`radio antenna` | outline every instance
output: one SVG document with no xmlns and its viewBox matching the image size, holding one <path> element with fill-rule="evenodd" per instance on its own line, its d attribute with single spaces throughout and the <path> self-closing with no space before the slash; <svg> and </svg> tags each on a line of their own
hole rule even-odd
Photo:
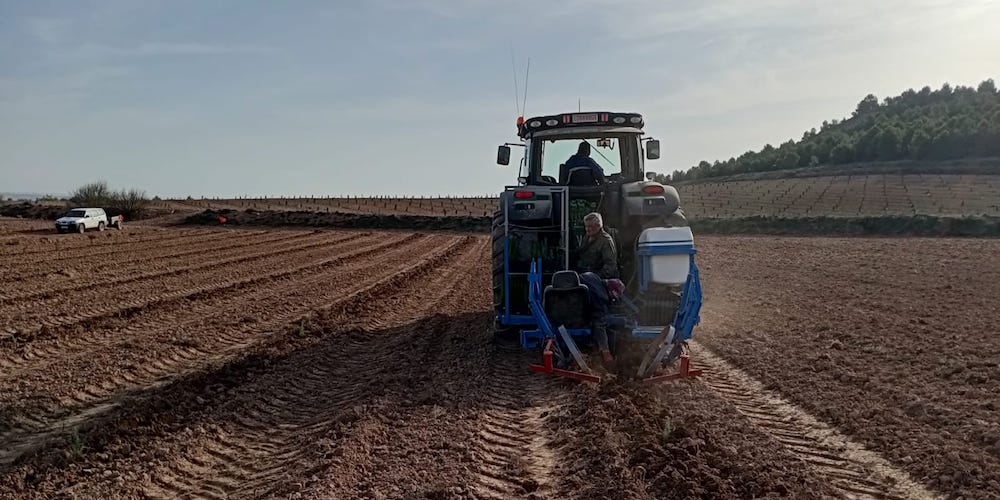
<svg viewBox="0 0 1000 500">
<path fill-rule="evenodd" d="M 582 112 L 582 101 L 579 97 L 578 100 L 578 112 Z"/>
<path fill-rule="evenodd" d="M 515 61 L 515 57 L 513 44 L 511 41 L 511 47 L 510 54 L 511 52 L 512 73 L 514 78 L 515 94 L 515 107 L 518 117 L 522 116 L 521 110 L 519 107 L 520 95 L 518 87 L 518 80 Z"/>
<path fill-rule="evenodd" d="M 524 113 L 526 109 L 526 104 L 528 84 L 528 80 L 530 72 L 530 56 L 527 60 L 526 74 L 525 78 L 523 99 L 521 108 L 521 112 Z"/>
</svg>

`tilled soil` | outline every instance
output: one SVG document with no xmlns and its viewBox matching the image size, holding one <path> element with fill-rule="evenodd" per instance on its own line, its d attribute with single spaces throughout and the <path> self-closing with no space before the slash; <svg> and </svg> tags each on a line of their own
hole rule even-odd
<svg viewBox="0 0 1000 500">
<path fill-rule="evenodd" d="M 204 497 L 449 498 L 670 498 L 831 497 L 842 492 L 727 401 L 693 380 L 653 389 L 614 381 L 599 388 L 532 374 L 526 367 L 537 355 L 492 340 L 487 236 L 369 231 L 249 231 L 220 229 L 144 229 L 116 236 L 23 242 L 22 252 L 0 250 L 1 268 L 19 281 L 0 283 L 0 444 L 0 498 Z M 80 261 L 91 252 L 106 253 L 115 263 L 90 272 Z"/>
<path fill-rule="evenodd" d="M 1000 306 L 996 299 L 1000 291 L 1000 240 L 938 239 L 703 237 L 699 244 L 706 300 L 696 337 L 704 345 L 744 369 L 749 375 L 910 473 L 913 478 L 949 497 L 1000 498 Z"/>
<path fill-rule="evenodd" d="M 322 212 L 302 210 L 292 211 L 259 210 L 209 209 L 196 214 L 189 215 L 183 220 L 187 224 L 218 226 L 222 225 L 237 226 L 274 226 L 281 227 L 300 226 L 360 229 L 361 228 L 388 229 L 486 232 L 490 230 L 493 218 L 488 216 L 448 215 L 359 214 L 334 211 Z"/>
</svg>

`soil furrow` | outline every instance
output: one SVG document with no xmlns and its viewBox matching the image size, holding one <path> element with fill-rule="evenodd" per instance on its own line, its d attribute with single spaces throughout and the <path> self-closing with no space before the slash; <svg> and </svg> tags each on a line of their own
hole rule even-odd
<svg viewBox="0 0 1000 500">
<path fill-rule="evenodd" d="M 200 275 L 194 276 L 203 281 L 192 287 L 190 277 L 171 276 L 170 286 L 165 282 L 157 283 L 157 287 L 149 287 L 142 283 L 128 284 L 125 290 L 104 289 L 89 291 L 94 297 L 79 297 L 99 305 L 82 310 L 66 312 L 60 316 L 49 316 L 43 311 L 33 311 L 34 322 L 21 318 L 21 323 L 29 323 L 18 328 L 7 326 L 6 338 L 16 344 L 26 342 L 38 337 L 48 336 L 75 325 L 90 325 L 103 318 L 130 317 L 152 306 L 193 299 L 200 295 L 231 288 L 245 286 L 300 272 L 306 269 L 326 266 L 337 262 L 338 257 L 323 258 L 331 248 L 344 243 L 351 244 L 357 241 L 354 237 L 344 242 L 341 235 L 322 242 L 309 242 L 306 248 L 293 248 L 253 260 L 253 266 L 244 265 L 230 267 L 220 266 Z M 322 259 L 317 262 L 310 262 L 289 268 L 285 267 L 291 261 L 309 261 L 313 259 Z M 297 252 L 306 252 L 311 255 L 292 259 Z"/>
<path fill-rule="evenodd" d="M 2 384 L 16 383 L 22 392 L 38 393 L 57 380 L 50 367 L 60 366 L 59 377 L 67 373 L 87 373 L 86 379 L 100 381 L 102 374 L 113 373 L 115 382 L 102 381 L 107 387 L 97 387 L 93 384 L 77 391 L 77 396 L 61 402 L 66 406 L 105 395 L 125 382 L 136 383 L 138 370 L 146 379 L 163 377 L 179 365 L 205 361 L 222 352 L 240 348 L 258 332 L 287 322 L 289 315 L 293 316 L 308 308 L 326 305 L 331 293 L 339 294 L 350 289 L 349 281 L 359 273 L 371 281 L 392 269 L 379 269 L 383 263 L 393 264 L 409 252 L 420 252 L 423 246 L 439 245 L 436 241 L 399 237 L 341 255 L 339 261 L 348 266 L 331 268 L 329 274 L 317 273 L 304 279 L 293 279 L 231 298 L 240 302 L 242 308 L 230 308 L 220 311 L 214 301 L 207 301 L 194 307 L 180 309 L 170 316 L 152 313 L 126 325 L 124 331 L 113 325 L 99 331 L 61 341 L 60 349 L 45 359 L 20 359 L 21 365 L 0 377 Z M 327 285 L 327 293 L 297 298 L 303 288 Z M 253 316 L 253 311 L 271 311 L 265 317 L 248 321 L 248 315 Z M 116 352 L 115 359 L 99 362 L 102 352 Z M 382 257 L 378 265 L 362 259 L 373 254 Z M 203 336 L 204 330 L 218 327 L 219 335 Z M 294 307 L 274 308 L 274 303 L 290 303 L 294 300 Z M 213 294 L 213 300 L 222 298 Z"/>
<path fill-rule="evenodd" d="M 380 258 L 372 266 L 383 266 L 383 271 L 375 281 L 345 296 L 327 299 L 327 303 L 305 303 L 299 308 L 276 315 L 253 329 L 257 338 L 262 333 L 275 330 L 280 326 L 314 314 L 319 310 L 357 307 L 367 297 L 376 295 L 379 291 L 389 289 L 410 276 L 426 272 L 455 253 L 466 240 L 454 236 L 450 241 L 445 239 L 425 258 L 401 270 Z M 47 422 L 43 428 L 16 428 L 0 437 L 4 454 L 0 456 L 0 462 L 8 462 L 24 452 L 40 445 L 58 433 L 63 433 L 100 414 L 112 410 L 121 401 L 115 394 L 107 395 L 105 390 L 91 386 L 91 390 L 80 395 L 81 403 L 70 410 L 71 414 L 57 419 L 43 418 Z M 161 357 L 160 364 L 152 371 L 148 371 L 140 378 L 144 391 L 164 385 L 180 374 L 178 368 L 171 363 L 164 362 Z M 249 344 L 218 346 L 194 360 L 196 366 L 185 367 L 190 370 L 202 365 L 218 362 L 229 353 L 247 348 Z M 397 264 L 412 260 L 408 255 L 401 255 Z M 120 380 L 112 380 L 108 387 L 115 388 Z M 411 248 L 402 248 L 399 253 L 405 253 Z M 147 361 L 143 366 L 151 366 Z"/>
<path fill-rule="evenodd" d="M 120 274 L 131 272 L 134 268 L 167 267 L 177 260 L 186 263 L 184 257 L 195 255 L 210 255 L 242 248 L 282 242 L 308 236 L 314 233 L 308 231 L 269 232 L 245 231 L 233 231 L 219 234 L 220 238 L 189 244 L 168 245 L 162 246 L 153 244 L 128 252 L 117 254 L 112 258 L 100 259 L 96 261 L 77 259 L 79 264 L 74 268 L 48 259 L 29 262 L 25 264 L 26 269 L 19 272 L 8 270 L 9 284 L 0 289 L 3 294 L 12 295 L 10 290 L 19 290 L 33 285 L 30 280 L 41 277 L 52 279 L 83 274 L 91 275 Z"/>
<path fill-rule="evenodd" d="M 298 241 L 265 241 L 255 244 L 239 245 L 235 248 L 250 250 L 257 246 L 266 245 L 267 250 L 221 258 L 213 252 L 203 250 L 198 252 L 198 258 L 186 259 L 176 266 L 163 265 L 161 261 L 155 261 L 144 267 L 151 270 L 145 271 L 122 269 L 107 275 L 98 275 L 100 279 L 94 280 L 92 275 L 78 280 L 72 280 L 68 283 L 60 283 L 49 287 L 41 286 L 32 287 L 29 292 L 0 295 L 0 305 L 5 306 L 32 299 L 49 298 L 75 291 L 93 288 L 114 286 L 195 271 L 203 269 L 219 267 L 277 255 L 290 251 L 298 251 L 313 248 L 327 244 L 336 244 L 363 237 L 360 233 L 352 234 L 333 241 L 326 241 L 328 234 L 316 232 L 308 235 L 322 241 L 300 245 Z M 27 309 L 38 306 L 39 301 L 35 301 L 29 304 L 14 309 Z"/>
<path fill-rule="evenodd" d="M 362 237 L 357 233 L 344 235 L 343 233 L 315 233 L 315 239 L 276 245 L 263 251 L 249 252 L 223 259 L 211 259 L 207 262 L 183 265 L 177 268 L 139 273 L 96 282 L 92 285 L 85 283 L 71 286 L 65 289 L 44 291 L 40 295 L 32 292 L 10 301 L 0 302 L 0 310 L 8 314 L 11 319 L 8 329 L 18 331 L 18 324 L 35 324 L 39 322 L 52 326 L 68 323 L 75 323 L 77 311 L 83 309 L 86 320 L 103 314 L 100 307 L 81 307 L 81 301 L 86 298 L 76 294 L 77 301 L 67 301 L 64 292 L 84 290 L 102 297 L 95 300 L 97 304 L 114 303 L 119 297 L 130 297 L 136 301 L 139 294 L 171 289 L 162 279 L 157 288 L 147 287 L 145 281 L 157 278 L 172 278 L 181 286 L 189 285 L 191 281 L 186 275 L 203 269 L 209 269 L 217 275 L 231 274 L 230 267 L 246 271 L 251 264 L 265 269 L 281 264 L 281 259 L 290 257 L 295 253 L 334 246 Z M 30 334 L 31 329 L 21 326 L 22 334 Z M 115 305 L 107 305 L 104 310 L 113 310 Z"/>
<path fill-rule="evenodd" d="M 323 442 L 355 405 L 374 396 L 371 389 L 358 382 L 376 378 L 387 371 L 397 347 L 392 338 L 372 338 L 360 341 L 337 343 L 312 357 L 305 370 L 290 367 L 290 373 L 275 373 L 274 378 L 294 377 L 295 384 L 280 383 L 268 384 L 269 391 L 239 400 L 225 431 L 200 442 L 196 449 L 187 448 L 181 460 L 171 460 L 169 467 L 155 471 L 155 477 L 163 478 L 143 493 L 155 497 L 199 496 L 215 487 L 225 484 L 224 493 L 231 497 L 276 496 L 291 488 L 297 490 L 303 481 L 321 468 L 315 465 L 314 441 Z M 390 303 L 398 300 L 401 307 L 380 310 L 377 321 L 384 326 L 388 323 L 402 324 L 413 312 L 414 297 L 398 293 L 421 288 L 411 280 L 451 261 L 461 262 L 473 252 L 480 252 L 484 245 L 468 246 L 469 239 L 450 244 L 445 252 L 421 262 L 403 272 L 407 277 L 398 280 L 405 286 L 383 297 Z M 454 266 L 426 281 L 437 292 L 420 306 L 427 312 L 442 306 L 444 297 L 457 296 L 462 290 L 448 287 L 458 275 L 459 266 Z M 370 323 L 376 316 L 372 310 L 371 319 L 363 320 Z M 289 471 L 295 471 L 295 477 L 289 478 Z M 205 474 L 206 469 L 214 472 L 211 476 Z"/>
<path fill-rule="evenodd" d="M 45 370 L 50 363 L 64 363 L 67 357 L 96 350 L 110 348 L 114 345 L 121 349 L 121 343 L 134 339 L 148 338 L 152 332 L 166 325 L 173 330 L 185 325 L 196 324 L 216 315 L 219 310 L 218 301 L 231 301 L 245 305 L 269 300 L 275 291 L 281 292 L 286 287 L 300 287 L 326 278 L 320 272 L 336 265 L 360 260 L 396 246 L 404 246 L 421 240 L 411 235 L 385 239 L 355 240 L 339 254 L 314 262 L 312 266 L 299 267 L 296 272 L 274 274 L 268 287 L 233 286 L 210 290 L 211 301 L 200 301 L 193 295 L 188 302 L 178 301 L 175 309 L 166 311 L 148 308 L 123 322 L 112 320 L 106 325 L 94 325 L 86 335 L 62 336 L 34 340 L 9 357 L 0 357 L 0 367 L 6 368 L 6 372 L 0 375 L 0 382 L 10 378 L 24 378 L 25 370 L 38 371 Z M 312 276 L 300 278 L 299 273 L 313 272 Z M 244 324 L 257 322 L 250 317 Z M 228 334 L 224 332 L 221 335 L 224 339 Z"/>
<path fill-rule="evenodd" d="M 817 473 L 848 498 L 899 499 L 930 499 L 936 496 L 886 460 L 824 424 L 774 393 L 765 389 L 761 384 L 697 344 L 693 344 L 693 356 L 706 372 L 699 378 L 710 388 L 720 387 L 715 392 L 726 399 L 763 431 L 770 433 L 792 453 L 816 469 Z M 731 395 L 735 388 L 743 397 L 734 399 Z M 816 456 L 836 463 L 815 462 Z M 787 443 L 790 437 L 795 441 L 791 444 Z"/>
<path fill-rule="evenodd" d="M 159 246 L 189 244 L 194 237 L 217 237 L 225 232 L 214 229 L 192 229 L 179 231 L 167 230 L 158 230 L 154 232 L 143 232 L 133 236 L 133 231 L 128 229 L 120 233 L 114 231 L 98 236 L 102 233 L 92 233 L 78 239 L 73 235 L 61 236 L 51 235 L 50 245 L 44 245 L 48 248 L 11 252 L 0 255 L 0 264 L 17 263 L 20 259 L 8 259 L 8 257 L 23 257 L 28 260 L 51 257 L 59 259 L 66 259 L 108 255 L 131 250 L 133 246 L 140 248 L 150 243 L 155 243 Z M 71 255 L 61 255 L 60 252 L 78 252 Z"/>
</svg>

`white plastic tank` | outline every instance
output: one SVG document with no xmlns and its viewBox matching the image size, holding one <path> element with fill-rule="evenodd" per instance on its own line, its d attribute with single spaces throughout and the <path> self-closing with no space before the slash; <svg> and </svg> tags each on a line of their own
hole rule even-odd
<svg viewBox="0 0 1000 500">
<path fill-rule="evenodd" d="M 672 284 L 682 284 L 686 282 L 690 266 L 690 256 L 694 248 L 693 243 L 693 235 L 689 227 L 672 227 L 670 228 L 650 228 L 643 231 L 639 238 L 639 258 L 645 260 L 641 266 L 649 283 Z"/>
</svg>

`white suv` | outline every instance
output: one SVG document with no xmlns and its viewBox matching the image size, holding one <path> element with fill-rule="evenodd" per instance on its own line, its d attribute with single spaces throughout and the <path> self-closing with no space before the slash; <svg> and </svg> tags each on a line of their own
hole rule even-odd
<svg viewBox="0 0 1000 500">
<path fill-rule="evenodd" d="M 120 228 L 121 218 L 117 215 L 111 223 L 104 210 L 100 208 L 74 208 L 55 221 L 55 229 L 60 233 L 71 231 L 82 233 L 89 229 L 97 229 L 103 232 L 109 224 L 114 226 Z"/>
</svg>

